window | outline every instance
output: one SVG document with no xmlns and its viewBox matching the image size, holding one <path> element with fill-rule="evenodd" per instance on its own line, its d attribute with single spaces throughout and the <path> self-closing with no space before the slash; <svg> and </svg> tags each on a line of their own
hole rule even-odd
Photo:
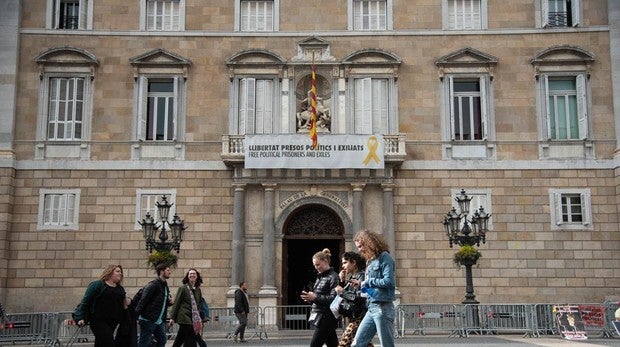
<svg viewBox="0 0 620 347">
<path fill-rule="evenodd" d="M 79 189 L 71 190 L 63 190 L 41 189 L 39 203 L 38 230 L 77 230 L 78 226 L 80 191 Z"/>
<path fill-rule="evenodd" d="M 354 30 L 386 30 L 387 19 L 386 4 L 386 0 L 356 0 L 354 3 Z"/>
<path fill-rule="evenodd" d="M 173 141 L 177 139 L 178 131 L 177 126 L 180 108 L 180 98 L 182 94 L 184 83 L 182 78 L 177 76 L 165 77 L 156 76 L 158 77 L 140 76 L 138 89 L 139 87 L 141 98 L 138 109 L 138 139 L 148 141 Z"/>
<path fill-rule="evenodd" d="M 467 196 L 471 197 L 469 208 L 468 220 L 471 220 L 471 217 L 482 207 L 484 210 L 484 212 L 490 215 L 492 214 L 492 208 L 491 189 L 465 189 Z M 451 196 L 452 206 L 456 209 L 457 213 L 461 212 L 455 198 L 460 195 L 462 189 L 451 189 Z M 488 228 L 492 230 L 492 217 L 488 222 Z"/>
<path fill-rule="evenodd" d="M 141 8 L 142 22 L 141 29 L 149 31 L 179 31 L 184 30 L 185 12 L 185 0 L 141 0 Z"/>
<path fill-rule="evenodd" d="M 47 136 L 48 140 L 78 140 L 82 138 L 82 127 L 85 84 L 85 78 L 81 77 L 72 77 L 68 78 L 62 77 L 51 77 L 49 80 L 49 90 Z"/>
<path fill-rule="evenodd" d="M 269 134 L 273 132 L 274 94 L 274 79 L 243 78 L 239 80 L 239 134 Z"/>
<path fill-rule="evenodd" d="M 574 27 L 579 25 L 580 19 L 580 4 L 579 0 L 542 0 L 541 10 L 542 20 L 542 26 L 551 28 L 562 27 Z"/>
<path fill-rule="evenodd" d="M 90 125 L 92 121 L 92 107 L 93 89 L 98 63 L 95 56 L 84 50 L 71 47 L 51 48 L 34 59 L 39 66 L 40 76 L 40 87 L 38 103 L 37 128 L 36 138 L 38 142 L 35 147 L 35 159 L 54 158 L 77 158 L 87 160 L 90 155 Z"/>
<path fill-rule="evenodd" d="M 92 29 L 92 4 L 93 0 L 47 0 L 48 12 L 46 23 L 46 28 L 54 29 L 79 30 Z"/>
<path fill-rule="evenodd" d="M 487 25 L 486 15 L 487 11 L 487 0 L 443 0 L 444 29 L 451 30 L 475 30 L 486 29 Z"/>
<path fill-rule="evenodd" d="M 273 1 L 241 1 L 241 31 L 273 31 L 273 22 L 274 18 L 273 11 Z"/>
<path fill-rule="evenodd" d="M 490 96 L 488 92 L 490 84 L 490 80 L 488 76 L 467 77 L 462 77 L 458 75 L 451 75 L 445 78 L 446 87 L 449 89 L 447 94 L 449 107 L 451 140 L 456 141 L 467 141 L 486 140 L 488 137 L 488 116 L 489 112 L 488 103 Z"/>
<path fill-rule="evenodd" d="M 547 135 L 549 140 L 575 140 L 586 139 L 588 130 L 587 121 L 585 85 L 585 76 L 581 75 L 565 77 L 564 76 L 558 77 L 545 75 L 543 77 L 545 82 L 547 125 Z"/>
<path fill-rule="evenodd" d="M 591 222 L 592 218 L 591 211 L 591 202 L 590 189 L 550 189 L 549 192 L 551 208 L 552 230 L 592 230 Z"/>
<path fill-rule="evenodd" d="M 379 134 L 390 133 L 389 115 L 390 103 L 390 80 L 386 78 L 358 78 L 354 80 L 354 134 Z"/>
<path fill-rule="evenodd" d="M 148 190 L 138 189 L 136 195 L 136 221 L 141 221 L 145 218 L 147 212 L 158 222 L 160 218 L 155 203 L 161 200 L 162 195 L 165 195 L 169 201 L 176 201 L 176 189 L 160 190 Z M 176 212 L 176 205 L 173 204 L 169 213 L 169 220 Z M 137 222 L 135 222 L 135 230 L 141 229 L 141 225 Z"/>
</svg>

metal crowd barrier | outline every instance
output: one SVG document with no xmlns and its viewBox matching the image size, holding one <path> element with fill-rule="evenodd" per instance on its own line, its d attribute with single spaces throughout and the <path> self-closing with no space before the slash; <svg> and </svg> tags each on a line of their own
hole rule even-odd
<svg viewBox="0 0 620 347">
<path fill-rule="evenodd" d="M 12 343 L 19 342 L 32 344 L 37 343 L 39 344 L 46 343 L 52 339 L 53 329 L 51 326 L 52 319 L 50 317 L 55 314 L 52 313 L 39 312 L 41 313 L 21 313 L 7 314 L 8 325 L 0 332 L 0 342 L 10 342 Z"/>
<path fill-rule="evenodd" d="M 224 333 L 226 338 L 232 338 L 235 330 L 238 325 L 238 319 L 235 314 L 233 308 L 221 307 L 210 308 L 210 320 L 206 322 L 203 327 L 203 332 L 208 334 L 215 333 Z M 250 307 L 250 311 L 248 315 L 248 322 L 245 333 L 245 339 L 250 339 L 256 337 L 262 340 L 267 338 L 267 334 L 261 323 L 262 310 L 258 307 Z"/>
<path fill-rule="evenodd" d="M 444 333 L 452 336 L 467 337 L 471 334 L 523 333 L 523 337 L 536 337 L 559 334 L 553 306 L 577 306 L 582 314 L 584 328 L 588 333 L 607 338 L 619 337 L 611 325 L 614 318 L 614 312 L 619 306 L 617 301 L 607 301 L 601 304 L 555 304 L 549 303 L 527 304 L 479 304 L 475 305 L 451 304 L 404 304 L 396 307 L 397 312 L 395 322 L 396 336 L 401 337 L 410 334 Z M 6 315 L 12 324 L 0 332 L 0 344 L 44 344 L 48 346 L 64 346 L 72 339 L 82 342 L 94 342 L 94 337 L 88 327 L 81 329 L 75 325 L 71 318 L 71 312 L 44 312 L 40 313 L 19 313 Z M 246 339 L 257 337 L 262 340 L 267 338 L 267 331 L 302 331 L 311 329 L 307 320 L 311 309 L 309 305 L 284 305 L 280 306 L 251 307 L 246 330 Z M 231 338 L 238 324 L 238 320 L 232 308 L 224 307 L 214 307 L 210 309 L 211 317 L 204 325 L 203 336 L 212 336 L 221 334 L 226 338 Z M 174 338 L 177 327 L 169 327 L 168 338 Z"/>
</svg>

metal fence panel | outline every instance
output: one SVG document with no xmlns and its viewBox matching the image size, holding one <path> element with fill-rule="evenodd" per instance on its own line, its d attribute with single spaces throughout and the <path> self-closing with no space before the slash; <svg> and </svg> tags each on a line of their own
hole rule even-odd
<svg viewBox="0 0 620 347">
<path fill-rule="evenodd" d="M 460 336 L 467 336 L 463 324 L 464 314 L 462 305 L 446 304 L 420 304 L 418 305 L 399 305 L 397 308 L 397 322 L 397 327 L 400 331 L 400 336 L 404 336 L 408 333 L 424 335 L 429 332 L 446 332 L 451 335 Z"/>
<path fill-rule="evenodd" d="M 238 319 L 235 314 L 233 308 L 227 307 L 214 307 L 210 309 L 210 320 L 206 322 L 203 327 L 203 332 L 215 333 L 220 332 L 224 334 L 226 338 L 232 338 L 235 330 L 238 325 Z M 257 337 L 262 340 L 267 338 L 267 335 L 261 323 L 262 311 L 260 307 L 250 307 L 250 311 L 248 315 L 248 323 L 246 327 L 246 339 Z"/>
<path fill-rule="evenodd" d="M 50 340 L 52 334 L 50 324 L 51 321 L 49 317 L 52 313 L 39 312 L 41 313 L 21 313 L 7 314 L 7 319 L 10 325 L 1 331 L 0 332 L 0 342 L 12 342 L 45 343 Z"/>
</svg>

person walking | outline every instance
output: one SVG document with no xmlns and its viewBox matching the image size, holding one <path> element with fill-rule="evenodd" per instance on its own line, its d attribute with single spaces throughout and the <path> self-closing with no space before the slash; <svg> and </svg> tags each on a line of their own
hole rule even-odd
<svg viewBox="0 0 620 347">
<path fill-rule="evenodd" d="M 90 324 L 90 328 L 95 337 L 94 347 L 103 347 L 120 346 L 116 340 L 114 334 L 116 328 L 123 319 L 130 301 L 121 283 L 123 279 L 123 270 L 121 265 L 109 265 L 101 274 L 98 280 L 93 281 L 89 284 L 81 301 L 74 313 L 74 318 L 78 326 L 82 326 L 86 324 Z"/>
<path fill-rule="evenodd" d="M 152 336 L 157 342 L 156 347 L 165 347 L 166 341 L 165 323 L 167 314 L 167 307 L 174 303 L 166 281 L 170 278 L 171 272 L 170 266 L 165 264 L 159 264 L 154 268 L 156 269 L 157 277 L 146 285 L 143 290 L 142 296 L 136 306 L 136 313 L 138 317 L 140 332 L 138 343 L 138 347 L 150 347 L 152 342 Z"/>
<path fill-rule="evenodd" d="M 336 347 L 338 344 L 338 339 L 336 331 L 338 321 L 332 313 L 329 306 L 336 296 L 336 288 L 339 283 L 338 275 L 330 265 L 331 253 L 329 249 L 325 248 L 324 250 L 314 254 L 312 258 L 313 265 L 318 274 L 313 287 L 312 291 L 302 291 L 300 296 L 304 301 L 312 303 L 312 307 L 309 322 L 313 325 L 315 329 L 311 340 L 310 347 L 320 347 L 325 344 L 329 347 Z"/>
<path fill-rule="evenodd" d="M 170 311 L 171 325 L 175 322 L 179 324 L 179 328 L 172 347 L 179 347 L 182 345 L 186 347 L 195 347 L 198 343 L 203 326 L 198 305 L 202 298 L 202 294 L 200 286 L 203 282 L 199 272 L 194 268 L 190 268 L 181 282 L 184 284 L 178 288 L 174 302 Z"/>
<path fill-rule="evenodd" d="M 361 322 L 354 339 L 353 346 L 358 347 L 366 347 L 377 332 L 382 347 L 394 347 L 394 328 L 395 310 L 393 302 L 395 298 L 395 263 L 389 252 L 389 248 L 381 234 L 367 230 L 361 230 L 354 236 L 354 242 L 360 253 L 367 261 L 365 280 L 361 284 L 361 291 L 367 293 L 367 304 L 368 310 Z"/>
<path fill-rule="evenodd" d="M 249 308 L 249 301 L 247 295 L 247 286 L 245 282 L 241 282 L 238 289 L 235 290 L 234 297 L 235 302 L 234 307 L 234 312 L 240 322 L 234 333 L 233 338 L 235 342 L 239 342 L 244 343 L 248 341 L 244 339 L 245 330 L 248 322 Z"/>
<path fill-rule="evenodd" d="M 357 252 L 345 252 L 342 257 L 341 262 L 342 269 L 339 274 L 340 284 L 336 287 L 336 291 L 339 295 L 343 293 L 348 294 L 356 298 L 356 302 L 360 302 L 364 307 L 351 313 L 350 315 L 343 315 L 348 319 L 348 323 L 339 341 L 338 347 L 350 347 L 357 331 L 360 323 L 366 312 L 364 299 L 362 301 L 360 289 L 365 277 L 365 260 Z"/>
</svg>

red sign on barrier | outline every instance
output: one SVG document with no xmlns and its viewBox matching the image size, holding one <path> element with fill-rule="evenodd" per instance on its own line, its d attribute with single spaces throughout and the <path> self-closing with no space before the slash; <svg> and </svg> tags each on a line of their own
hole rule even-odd
<svg viewBox="0 0 620 347">
<path fill-rule="evenodd" d="M 604 306 L 598 305 L 579 305 L 579 309 L 581 313 L 584 324 L 588 326 L 592 326 L 605 327 L 605 310 Z"/>
</svg>

